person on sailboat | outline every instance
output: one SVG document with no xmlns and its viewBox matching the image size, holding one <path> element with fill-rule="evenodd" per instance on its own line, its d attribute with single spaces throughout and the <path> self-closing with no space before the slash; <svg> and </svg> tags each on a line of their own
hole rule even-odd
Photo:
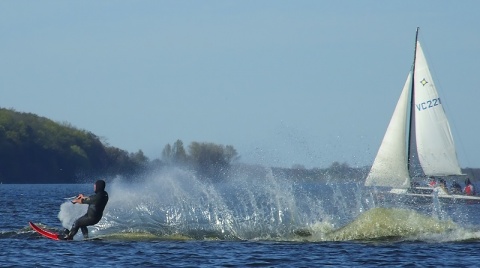
<svg viewBox="0 0 480 268">
<path fill-rule="evenodd" d="M 433 188 L 436 187 L 436 181 L 434 177 L 430 177 L 429 184 L 428 185 Z"/>
<path fill-rule="evenodd" d="M 448 190 L 446 185 L 446 181 L 444 179 L 440 179 L 439 182 L 439 186 L 444 192 L 448 194 Z"/>
<path fill-rule="evenodd" d="M 460 194 L 462 193 L 462 189 L 460 184 L 456 181 L 453 181 L 451 188 L 451 193 L 454 194 Z"/>
<path fill-rule="evenodd" d="M 475 195 L 475 190 L 473 185 L 470 181 L 468 177 L 465 182 L 464 194 L 465 193 L 467 195 Z"/>
</svg>

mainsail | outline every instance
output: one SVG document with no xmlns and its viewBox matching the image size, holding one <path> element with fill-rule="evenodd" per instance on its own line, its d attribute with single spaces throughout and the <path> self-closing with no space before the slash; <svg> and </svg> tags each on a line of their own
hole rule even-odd
<svg viewBox="0 0 480 268">
<path fill-rule="evenodd" d="M 459 165 L 451 130 L 439 96 L 429 70 L 423 51 L 419 42 L 417 40 L 417 52 L 414 79 L 415 120 L 417 151 L 422 168 L 426 176 L 437 176 L 462 175 Z"/>
</svg>

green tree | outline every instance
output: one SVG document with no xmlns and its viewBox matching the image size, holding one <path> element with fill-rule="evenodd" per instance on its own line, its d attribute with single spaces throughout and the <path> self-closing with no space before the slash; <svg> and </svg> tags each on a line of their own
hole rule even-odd
<svg viewBox="0 0 480 268">
<path fill-rule="evenodd" d="M 180 164 L 186 164 L 188 158 L 186 152 L 184 148 L 183 143 L 181 140 L 177 140 L 173 145 L 172 152 L 173 159 L 175 163 Z"/>
<path fill-rule="evenodd" d="M 146 168 L 148 165 L 149 161 L 148 157 L 145 156 L 142 150 L 140 150 L 135 153 L 131 153 L 130 157 L 137 168 Z"/>
<path fill-rule="evenodd" d="M 173 162 L 173 158 L 172 147 L 170 144 L 167 144 L 162 151 L 162 160 L 166 162 L 167 163 L 171 164 Z"/>
<path fill-rule="evenodd" d="M 236 150 L 231 146 L 227 146 L 219 145 L 211 143 L 204 143 L 192 142 L 189 146 L 189 155 L 191 162 L 199 174 L 205 177 L 213 179 L 220 179 L 224 177 L 227 173 L 230 167 L 231 163 L 237 156 Z"/>
</svg>

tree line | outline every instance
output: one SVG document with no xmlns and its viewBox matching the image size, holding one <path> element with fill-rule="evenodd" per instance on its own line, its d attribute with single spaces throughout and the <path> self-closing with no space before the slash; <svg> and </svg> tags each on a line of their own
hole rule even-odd
<svg viewBox="0 0 480 268">
<path fill-rule="evenodd" d="M 132 175 L 169 165 L 180 165 L 187 166 L 197 171 L 200 176 L 211 178 L 218 178 L 227 172 L 232 161 L 238 158 L 237 153 L 233 146 L 226 146 L 209 143 L 192 142 L 186 151 L 183 146 L 183 142 L 179 140 L 172 145 L 167 144 L 162 153 L 162 160 L 156 159 L 150 161 L 141 150 L 131 153 L 109 145 L 96 135 L 89 131 L 78 129 L 68 123 L 58 123 L 46 118 L 30 113 L 18 112 L 12 109 L 0 108 L 0 182 L 5 183 L 72 183 L 79 182 L 90 176 Z"/>
<path fill-rule="evenodd" d="M 224 178 L 228 175 L 232 163 L 239 158 L 238 154 L 234 147 L 230 145 L 226 146 L 212 143 L 205 142 L 201 143 L 197 142 L 193 142 L 188 146 L 188 150 L 185 150 L 182 140 L 177 140 L 173 145 L 167 144 L 162 151 L 162 159 L 165 164 L 180 166 L 186 166 L 196 171 L 198 175 L 204 178 L 216 180 Z"/>
<path fill-rule="evenodd" d="M 0 182 L 9 183 L 50 183 L 77 182 L 80 178 L 92 175 L 102 175 L 118 173 L 129 173 L 139 171 L 146 163 L 147 159 L 141 150 L 136 153 L 130 153 L 124 150 L 104 144 L 99 137 L 89 131 L 77 129 L 68 123 L 58 123 L 46 118 L 30 113 L 23 113 L 10 109 L 0 108 Z"/>
</svg>

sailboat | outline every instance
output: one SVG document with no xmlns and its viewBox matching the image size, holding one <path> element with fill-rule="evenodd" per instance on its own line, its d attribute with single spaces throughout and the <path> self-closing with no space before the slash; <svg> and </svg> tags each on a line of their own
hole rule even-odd
<svg viewBox="0 0 480 268">
<path fill-rule="evenodd" d="M 446 178 L 464 179 L 465 175 L 461 171 L 450 126 L 433 80 L 424 54 L 418 38 L 419 27 L 417 28 L 415 40 L 414 61 L 379 149 L 370 171 L 365 181 L 365 186 L 373 186 L 380 189 L 385 189 L 384 193 L 394 194 L 413 199 L 420 198 L 432 200 L 435 195 L 440 201 L 455 202 L 463 201 L 476 202 L 480 203 L 480 196 L 467 196 L 460 192 L 450 193 L 445 185 L 433 187 L 426 184 L 422 187 L 420 179 L 440 179 L 445 182 Z"/>
</svg>

